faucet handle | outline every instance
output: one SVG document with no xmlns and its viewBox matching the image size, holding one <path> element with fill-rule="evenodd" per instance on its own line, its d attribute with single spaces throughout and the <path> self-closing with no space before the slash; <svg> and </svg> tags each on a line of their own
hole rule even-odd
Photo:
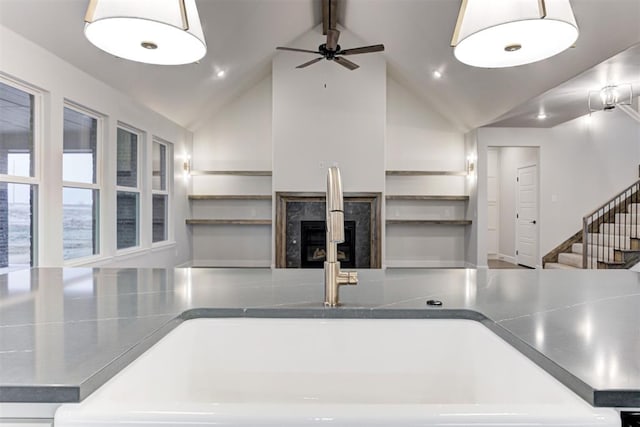
<svg viewBox="0 0 640 427">
<path fill-rule="evenodd" d="M 354 285 L 358 283 L 358 273 L 355 271 L 348 271 L 350 272 L 346 272 L 348 276 L 347 279 L 347 284 L 349 284 Z"/>
<path fill-rule="evenodd" d="M 338 283 L 341 284 L 351 285 L 355 285 L 358 283 L 358 279 L 357 272 L 355 271 L 340 271 L 338 274 Z"/>
</svg>

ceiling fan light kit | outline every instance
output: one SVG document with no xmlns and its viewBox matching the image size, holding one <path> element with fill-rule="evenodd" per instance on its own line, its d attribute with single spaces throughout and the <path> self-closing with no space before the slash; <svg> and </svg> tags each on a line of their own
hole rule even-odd
<svg viewBox="0 0 640 427">
<path fill-rule="evenodd" d="M 569 0 L 462 0 L 461 6 L 451 44 L 454 48 L 454 55 L 459 61 L 472 66 L 486 68 L 498 68 L 518 66 L 535 62 L 554 56 L 572 46 L 578 38 L 579 30 Z"/>
<path fill-rule="evenodd" d="M 91 0 L 85 16 L 85 36 L 95 46 L 115 56 L 137 62 L 161 65 L 178 65 L 196 62 L 205 56 L 207 49 L 199 16 L 194 0 Z"/>
</svg>

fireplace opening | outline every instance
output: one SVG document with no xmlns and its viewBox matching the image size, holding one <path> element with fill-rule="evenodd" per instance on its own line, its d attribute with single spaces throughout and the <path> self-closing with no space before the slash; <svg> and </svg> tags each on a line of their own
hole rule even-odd
<svg viewBox="0 0 640 427">
<path fill-rule="evenodd" d="M 301 268 L 323 268 L 326 257 L 326 221 L 301 221 Z M 356 238 L 356 228 L 355 221 L 345 221 L 345 241 L 337 246 L 337 254 L 341 267 L 350 268 L 355 268 L 356 256 L 356 248 L 355 244 Z"/>
</svg>

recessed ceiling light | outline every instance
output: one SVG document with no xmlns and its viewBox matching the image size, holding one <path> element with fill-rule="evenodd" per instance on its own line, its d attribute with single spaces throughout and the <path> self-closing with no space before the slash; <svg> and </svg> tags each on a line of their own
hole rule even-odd
<svg viewBox="0 0 640 427">
<path fill-rule="evenodd" d="M 440 79 L 442 77 L 442 73 L 440 71 L 436 70 L 432 72 L 432 74 L 435 79 Z"/>
<path fill-rule="evenodd" d="M 216 76 L 219 78 L 223 78 L 225 76 L 226 72 L 223 70 L 219 70 L 216 72 Z"/>
<path fill-rule="evenodd" d="M 547 118 L 547 116 L 545 112 L 540 112 L 537 116 L 537 117 L 539 120 L 543 120 Z"/>
</svg>

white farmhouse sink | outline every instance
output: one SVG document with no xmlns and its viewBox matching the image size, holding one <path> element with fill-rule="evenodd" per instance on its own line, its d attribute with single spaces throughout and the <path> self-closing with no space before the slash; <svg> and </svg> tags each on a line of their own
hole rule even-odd
<svg viewBox="0 0 640 427">
<path fill-rule="evenodd" d="M 481 324 L 470 320 L 273 319 L 232 318 L 228 319 L 199 319 L 186 321 L 81 403 L 61 405 L 55 416 L 55 426 L 210 426 L 280 426 L 325 424 L 332 426 L 574 426 L 620 426 L 619 416 L 613 409 L 593 408 Z"/>
</svg>

